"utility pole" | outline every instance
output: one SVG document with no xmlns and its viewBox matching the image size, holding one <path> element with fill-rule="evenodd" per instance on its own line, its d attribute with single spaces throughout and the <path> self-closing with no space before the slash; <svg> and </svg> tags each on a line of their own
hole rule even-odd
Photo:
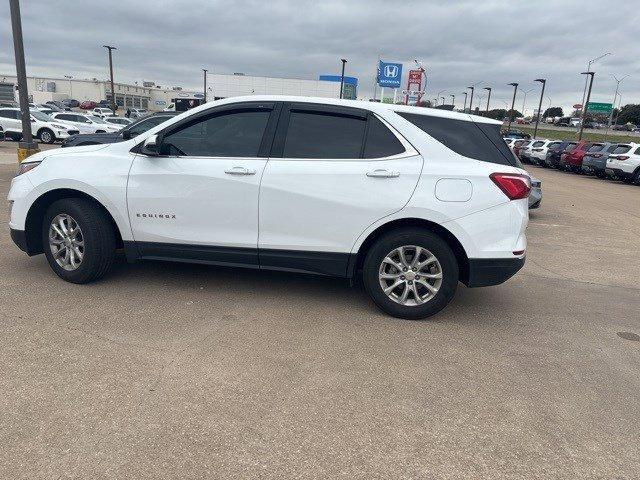
<svg viewBox="0 0 640 480">
<path fill-rule="evenodd" d="M 581 74 L 590 76 L 588 90 L 586 99 L 586 103 L 583 105 L 582 114 L 582 118 L 579 133 L 578 140 L 581 140 L 584 128 L 586 118 L 586 114 L 590 98 L 595 72 L 589 72 L 582 72 Z"/>
<path fill-rule="evenodd" d="M 492 87 L 484 87 L 484 89 L 488 91 L 488 95 L 486 107 L 486 112 L 488 115 L 489 110 Z"/>
<path fill-rule="evenodd" d="M 72 91 L 72 84 L 71 79 L 74 77 L 70 75 L 64 75 L 64 77 L 68 79 L 69 83 L 69 95 L 70 99 L 73 98 Z"/>
<path fill-rule="evenodd" d="M 542 112 L 541 110 L 544 93 L 546 84 L 546 79 L 539 78 L 534 80 L 535 82 L 539 82 L 542 84 L 542 88 L 539 103 L 538 113 L 536 117 L 536 121 L 534 131 L 534 137 L 532 138 L 536 139 L 539 122 L 541 115 L 542 117 Z"/>
<path fill-rule="evenodd" d="M 347 62 L 347 60 L 343 58 L 342 60 L 341 58 L 342 66 L 341 75 L 340 90 L 340 94 L 339 98 L 342 99 L 344 94 L 344 82 L 345 70 L 345 66 Z"/>
<path fill-rule="evenodd" d="M 468 92 L 463 92 L 461 93 L 465 95 L 464 105 L 463 108 L 463 112 L 466 112 L 466 107 Z"/>
<path fill-rule="evenodd" d="M 472 106 L 474 93 L 475 86 L 474 85 L 466 87 L 469 89 L 471 89 L 471 95 L 469 105 L 469 111 L 471 114 L 472 110 Z"/>
<path fill-rule="evenodd" d="M 103 45 L 103 47 L 108 49 L 108 54 L 110 74 L 111 94 L 111 99 L 112 109 L 115 113 L 117 109 L 116 105 L 115 96 L 114 82 L 113 71 L 112 54 L 112 50 L 118 50 L 115 46 Z"/>
<path fill-rule="evenodd" d="M 510 112 L 508 112 L 509 121 L 508 122 L 507 131 L 511 130 L 510 129 L 513 118 L 514 109 L 516 96 L 517 92 L 518 84 L 517 82 L 513 82 L 508 84 L 514 87 L 514 91 L 512 101 L 511 108 Z"/>
<path fill-rule="evenodd" d="M 207 100 L 207 74 L 208 70 L 206 69 L 201 69 L 203 70 L 204 88 L 204 101 L 206 104 Z"/>
<path fill-rule="evenodd" d="M 22 129 L 22 138 L 18 145 L 18 163 L 33 154 L 39 151 L 37 146 L 33 140 L 31 128 L 31 117 L 30 115 L 25 62 L 19 0 L 10 0 L 10 10 L 12 25 L 16 66 Z"/>
<path fill-rule="evenodd" d="M 616 87 L 612 104 L 612 108 L 608 121 L 607 129 L 605 133 L 605 141 L 612 126 L 613 114 L 614 109 L 617 97 L 618 97 L 618 93 L 620 84 L 625 78 L 629 76 L 630 75 L 626 75 L 619 79 L 614 75 L 612 73 L 611 75 L 614 79 L 616 82 Z"/>
</svg>

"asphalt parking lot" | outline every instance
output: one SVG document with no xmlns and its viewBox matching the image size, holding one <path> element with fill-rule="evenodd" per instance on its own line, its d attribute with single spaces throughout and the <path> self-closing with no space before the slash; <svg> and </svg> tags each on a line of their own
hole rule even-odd
<svg viewBox="0 0 640 480">
<path fill-rule="evenodd" d="M 543 208 L 531 214 L 527 263 L 521 273 L 502 286 L 478 289 L 460 288 L 452 304 L 431 321 L 415 322 L 390 318 L 376 311 L 363 292 L 337 280 L 299 275 L 162 263 L 119 264 L 105 281 L 86 286 L 68 285 L 53 275 L 42 256 L 28 258 L 10 242 L 7 208 L 1 210 L 0 333 L 0 478 L 489 478 L 604 478 L 631 479 L 640 477 L 640 447 L 638 428 L 640 413 L 640 344 L 632 334 L 640 334 L 640 187 L 529 167 L 543 182 Z M 0 191 L 5 197 L 16 166 L 0 165 Z"/>
</svg>

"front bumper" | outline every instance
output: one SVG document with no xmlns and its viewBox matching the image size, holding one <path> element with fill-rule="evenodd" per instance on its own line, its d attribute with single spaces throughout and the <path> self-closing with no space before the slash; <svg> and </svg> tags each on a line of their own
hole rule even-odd
<svg viewBox="0 0 640 480">
<path fill-rule="evenodd" d="M 11 238 L 15 245 L 23 251 L 28 253 L 28 250 L 26 238 L 26 234 L 24 230 L 19 230 L 11 228 L 10 233 Z"/>
<path fill-rule="evenodd" d="M 523 267 L 525 262 L 525 257 L 517 258 L 475 259 L 469 258 L 469 271 L 468 280 L 464 283 L 469 287 L 480 287 L 497 285 L 502 283 L 509 279 Z"/>
</svg>

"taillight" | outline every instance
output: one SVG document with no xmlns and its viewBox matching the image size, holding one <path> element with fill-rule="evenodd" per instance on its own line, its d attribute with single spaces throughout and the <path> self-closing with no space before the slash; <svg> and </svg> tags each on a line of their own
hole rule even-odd
<svg viewBox="0 0 640 480">
<path fill-rule="evenodd" d="M 526 198 L 528 197 L 531 187 L 530 177 L 522 174 L 500 173 L 494 173 L 490 175 L 491 180 L 495 183 L 510 200 L 514 200 Z"/>
<path fill-rule="evenodd" d="M 615 157 L 616 158 L 619 160 L 625 160 L 629 159 L 629 156 L 623 155 Z"/>
</svg>

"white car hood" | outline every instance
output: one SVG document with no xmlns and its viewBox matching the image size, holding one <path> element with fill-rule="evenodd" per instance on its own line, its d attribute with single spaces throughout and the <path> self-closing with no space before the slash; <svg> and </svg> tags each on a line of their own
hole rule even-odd
<svg viewBox="0 0 640 480">
<path fill-rule="evenodd" d="M 40 152 L 36 154 L 30 156 L 26 158 L 23 162 L 28 163 L 26 162 L 42 161 L 48 158 L 54 157 L 60 155 L 66 155 L 70 153 L 81 153 L 97 151 L 106 148 L 112 144 L 97 144 L 95 145 L 91 145 L 71 147 L 62 148 L 46 150 Z"/>
</svg>

